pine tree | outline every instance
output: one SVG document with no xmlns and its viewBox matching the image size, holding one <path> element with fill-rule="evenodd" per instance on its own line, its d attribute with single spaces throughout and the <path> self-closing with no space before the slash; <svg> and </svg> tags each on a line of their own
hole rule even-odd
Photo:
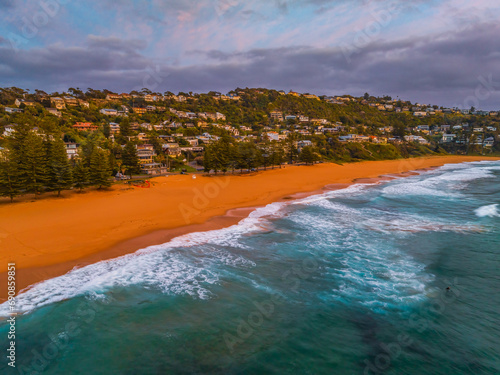
<svg viewBox="0 0 500 375">
<path fill-rule="evenodd" d="M 80 191 L 89 184 L 90 175 L 89 174 L 89 170 L 81 160 L 78 160 L 75 165 L 73 169 L 73 175 L 75 186 L 76 188 L 80 189 Z"/>
<path fill-rule="evenodd" d="M 59 197 L 61 190 L 68 189 L 73 185 L 73 177 L 71 167 L 67 155 L 64 143 L 61 139 L 58 139 L 52 143 L 49 159 L 49 180 L 48 185 L 51 190 L 58 192 Z"/>
<path fill-rule="evenodd" d="M 91 185 L 98 186 L 99 189 L 111 186 L 111 182 L 109 178 L 111 174 L 111 171 L 109 167 L 109 163 L 107 155 L 105 151 L 99 148 L 95 148 L 90 158 L 90 181 Z"/>
<path fill-rule="evenodd" d="M 26 137 L 24 143 L 21 148 L 22 152 L 19 164 L 20 176 L 20 180 L 24 189 L 28 192 L 34 193 L 36 198 L 41 192 L 45 186 L 48 180 L 48 171 L 45 148 L 42 138 L 34 132 L 30 132 Z"/>
<path fill-rule="evenodd" d="M 299 157 L 301 161 L 306 163 L 307 164 L 312 164 L 318 160 L 318 156 L 315 152 L 312 146 L 307 146 L 303 147 L 300 153 Z"/>
<path fill-rule="evenodd" d="M 131 176 L 132 178 L 132 174 L 136 174 L 140 173 L 140 166 L 139 159 L 135 145 L 131 142 L 127 142 L 123 150 L 122 155 L 122 167 L 125 168 L 125 173 Z"/>
<path fill-rule="evenodd" d="M 123 137 L 127 137 L 131 135 L 132 133 L 132 132 L 129 119 L 128 118 L 124 118 L 120 123 L 119 125 L 120 127 L 120 135 Z"/>
<path fill-rule="evenodd" d="M 19 171 L 16 163 L 11 159 L 10 151 L 4 151 L 0 157 L 0 196 L 10 197 L 11 203 L 15 197 L 21 193 L 21 184 L 19 178 Z"/>
<path fill-rule="evenodd" d="M 213 168 L 213 156 L 212 145 L 206 145 L 205 148 L 204 156 L 203 157 L 203 161 L 204 171 L 209 173 Z"/>
</svg>

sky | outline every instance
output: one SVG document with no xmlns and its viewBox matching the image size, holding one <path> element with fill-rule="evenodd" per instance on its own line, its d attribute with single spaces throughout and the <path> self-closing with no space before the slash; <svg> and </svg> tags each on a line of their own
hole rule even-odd
<svg viewBox="0 0 500 375">
<path fill-rule="evenodd" d="M 245 0 L 0 0 L 0 87 L 14 86 L 30 90 L 65 91 L 70 87 L 108 89 L 117 92 L 128 92 L 146 87 L 156 92 L 227 92 L 238 87 L 260 87 L 322 95 L 385 95 L 421 103 L 463 108 L 500 109 L 500 1 L 496 0 Z"/>
</svg>

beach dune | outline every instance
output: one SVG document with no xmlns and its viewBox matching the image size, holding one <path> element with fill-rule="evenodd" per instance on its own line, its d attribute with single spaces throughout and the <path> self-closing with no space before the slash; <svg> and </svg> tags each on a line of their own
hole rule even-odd
<svg viewBox="0 0 500 375">
<path fill-rule="evenodd" d="M 362 178 L 375 178 L 387 174 L 395 174 L 454 163 L 487 159 L 484 157 L 445 156 L 387 161 L 370 161 L 341 165 L 328 163 L 311 166 L 289 166 L 252 174 L 234 175 L 229 174 L 212 177 L 186 175 L 152 178 L 150 188 L 130 187 L 125 184 L 114 185 L 109 191 L 88 191 L 82 194 L 65 192 L 62 198 L 47 196 L 37 201 L 27 200 L 11 204 L 4 200 L 0 205 L 0 263 L 5 271 L 8 263 L 15 263 L 17 271 L 16 279 L 18 290 L 45 279 L 64 274 L 76 266 L 80 266 L 132 252 L 151 245 L 163 243 L 176 236 L 190 232 L 220 228 L 235 223 L 250 212 L 252 207 L 261 206 L 299 193 L 316 192 L 328 185 L 340 187 Z M 6 285 L 6 272 L 0 273 L 0 285 Z M 0 298 L 5 299 L 8 288 L 2 287 Z"/>
</svg>

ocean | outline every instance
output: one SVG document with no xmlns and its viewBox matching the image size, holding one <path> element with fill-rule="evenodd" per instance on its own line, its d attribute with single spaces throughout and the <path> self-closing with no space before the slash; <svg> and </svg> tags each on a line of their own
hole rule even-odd
<svg viewBox="0 0 500 375">
<path fill-rule="evenodd" d="M 1 374 L 318 374 L 454 374 L 500 374 L 500 162 L 488 161 L 448 165 L 413 176 L 375 183 L 357 184 L 301 199 L 274 203 L 256 210 L 238 224 L 221 230 L 191 234 L 116 259 L 87 266 L 39 284 L 18 296 L 16 307 L 20 314 L 16 320 L 16 369 L 7 365 L 9 323 L 4 319 L 0 322 Z M 0 306 L 0 316 L 8 316 L 8 304 Z"/>
</svg>

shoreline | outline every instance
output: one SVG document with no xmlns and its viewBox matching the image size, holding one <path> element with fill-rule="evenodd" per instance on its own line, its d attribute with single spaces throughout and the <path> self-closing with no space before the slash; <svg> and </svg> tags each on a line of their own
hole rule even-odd
<svg viewBox="0 0 500 375">
<path fill-rule="evenodd" d="M 486 160 L 500 160 L 499 158 L 458 156 L 435 156 L 422 158 L 359 162 L 342 165 L 332 164 L 318 164 L 314 166 L 289 166 L 285 168 L 262 171 L 249 175 L 230 175 L 214 177 L 173 176 L 153 178 L 153 189 L 121 189 L 119 184 L 110 192 L 93 192 L 61 199 L 49 199 L 0 207 L 0 243 L 3 249 L 7 241 L 8 253 L 2 252 L 0 257 L 4 263 L 15 262 L 17 266 L 16 278 L 18 293 L 34 284 L 66 273 L 73 269 L 104 260 L 109 260 L 151 246 L 165 243 L 176 237 L 190 233 L 221 229 L 236 224 L 258 208 L 277 201 L 289 201 L 344 188 L 357 183 L 375 183 L 413 175 L 448 164 Z M 68 203 L 74 203 L 82 217 L 67 215 Z M 0 291 L 0 302 L 6 300 L 7 290 L 3 287 Z M 80 239 L 77 251 L 72 251 L 75 238 Z M 0 283 L 6 283 L 7 273 L 0 274 Z M 45 222 L 47 227 L 35 228 L 38 222 Z M 19 234 L 7 231 L 10 227 L 18 228 Z M 31 246 L 30 237 L 37 247 L 24 245 L 26 240 Z M 161 218 L 162 211 L 166 220 L 153 220 Z M 168 211 L 172 203 L 176 209 Z M 88 228 L 81 228 L 79 224 L 86 224 Z M 96 213 L 103 213 L 102 217 L 96 217 Z M 7 216 L 11 219 L 7 225 Z M 131 216 L 137 219 L 130 221 Z"/>
</svg>

